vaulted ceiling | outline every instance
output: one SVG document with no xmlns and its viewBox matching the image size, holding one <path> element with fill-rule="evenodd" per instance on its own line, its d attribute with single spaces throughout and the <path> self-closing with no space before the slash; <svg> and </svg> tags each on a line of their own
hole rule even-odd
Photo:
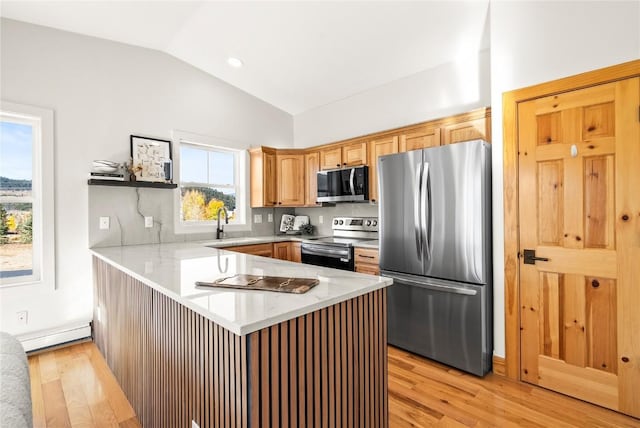
<svg viewBox="0 0 640 428">
<path fill-rule="evenodd" d="M 293 115 L 342 99 L 378 86 L 478 52 L 489 47 L 488 22 L 489 1 L 344 2 L 280 2 L 262 1 L 258 2 L 120 1 L 1 1 L 0 16 L 166 52 Z M 226 61 L 229 57 L 240 58 L 245 66 L 233 69 Z"/>
</svg>

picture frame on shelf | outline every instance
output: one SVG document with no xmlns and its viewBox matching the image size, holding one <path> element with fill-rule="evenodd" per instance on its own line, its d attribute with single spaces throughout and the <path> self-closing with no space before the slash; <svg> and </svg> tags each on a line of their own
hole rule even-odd
<svg viewBox="0 0 640 428">
<path fill-rule="evenodd" d="M 132 178 L 136 181 L 172 183 L 172 150 L 171 141 L 156 138 L 134 135 L 130 135 L 131 157 L 132 162 L 131 167 Z"/>
</svg>

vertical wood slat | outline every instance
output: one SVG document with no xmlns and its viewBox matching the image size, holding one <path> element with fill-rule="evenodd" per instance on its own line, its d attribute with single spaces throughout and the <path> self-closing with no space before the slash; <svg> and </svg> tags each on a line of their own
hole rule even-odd
<svg viewBox="0 0 640 428">
<path fill-rule="evenodd" d="M 257 332 L 240 337 L 104 263 L 96 260 L 96 313 L 103 311 L 94 322 L 95 341 L 104 355 L 144 426 L 189 426 L 192 419 L 202 427 L 237 426 L 389 426 L 386 391 L 386 291 L 380 290 Z"/>
</svg>

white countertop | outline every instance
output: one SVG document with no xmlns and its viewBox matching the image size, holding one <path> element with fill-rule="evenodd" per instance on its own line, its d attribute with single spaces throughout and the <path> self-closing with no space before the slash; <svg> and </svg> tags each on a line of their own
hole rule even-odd
<svg viewBox="0 0 640 428">
<path fill-rule="evenodd" d="M 212 242 L 192 242 L 97 248 L 91 250 L 94 255 L 169 297 L 238 335 L 244 335 L 390 285 L 391 279 L 256 256 L 207 247 Z M 212 281 L 219 278 L 231 276 L 239 273 L 266 276 L 279 276 L 317 278 L 321 282 L 305 294 L 295 294 L 247 290 L 236 290 L 224 288 L 196 288 L 195 281 Z M 253 237 L 214 241 L 220 245 L 247 245 L 259 242 Z M 290 236 L 283 236 L 282 241 L 292 240 Z M 272 239 L 260 242 L 272 242 L 274 237 L 264 237 Z"/>
</svg>

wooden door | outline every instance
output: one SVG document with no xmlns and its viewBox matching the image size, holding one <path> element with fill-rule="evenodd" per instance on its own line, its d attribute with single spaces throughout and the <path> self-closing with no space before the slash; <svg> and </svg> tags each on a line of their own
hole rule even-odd
<svg viewBox="0 0 640 428">
<path fill-rule="evenodd" d="M 277 171 L 278 205 L 287 206 L 299 206 L 304 205 L 304 191 L 305 187 L 304 166 L 304 154 L 276 154 L 277 166 Z"/>
<path fill-rule="evenodd" d="M 322 170 L 333 169 L 341 167 L 342 163 L 342 147 L 338 146 L 330 149 L 325 149 L 320 151 L 320 167 Z"/>
<path fill-rule="evenodd" d="M 297 241 L 293 241 L 295 242 L 291 242 L 291 257 L 290 261 L 301 263 L 301 242 Z"/>
<path fill-rule="evenodd" d="M 305 204 L 310 206 L 317 205 L 317 173 L 320 169 L 319 152 L 305 153 L 305 168 L 307 180 L 306 179 L 305 194 Z"/>
<path fill-rule="evenodd" d="M 440 128 L 429 126 L 422 126 L 422 127 L 405 132 L 400 136 L 399 147 L 399 151 L 402 152 L 427 148 L 441 145 L 440 144 Z"/>
<path fill-rule="evenodd" d="M 369 199 L 373 202 L 377 201 L 378 197 L 377 167 L 378 157 L 381 156 L 398 152 L 398 136 L 389 136 L 371 141 L 369 150 L 371 158 L 369 164 Z"/>
<path fill-rule="evenodd" d="M 638 115 L 640 103 L 640 79 L 635 78 L 524 102 L 518 105 L 519 197 L 521 364 L 521 379 L 566 394 L 635 416 L 640 418 L 640 123 Z M 535 256 L 549 259 L 528 264 L 522 256 L 525 249 L 535 250 Z"/>
<path fill-rule="evenodd" d="M 353 166 L 362 165 L 367 163 L 367 142 L 360 142 L 347 144 L 342 147 L 342 166 Z"/>
</svg>

